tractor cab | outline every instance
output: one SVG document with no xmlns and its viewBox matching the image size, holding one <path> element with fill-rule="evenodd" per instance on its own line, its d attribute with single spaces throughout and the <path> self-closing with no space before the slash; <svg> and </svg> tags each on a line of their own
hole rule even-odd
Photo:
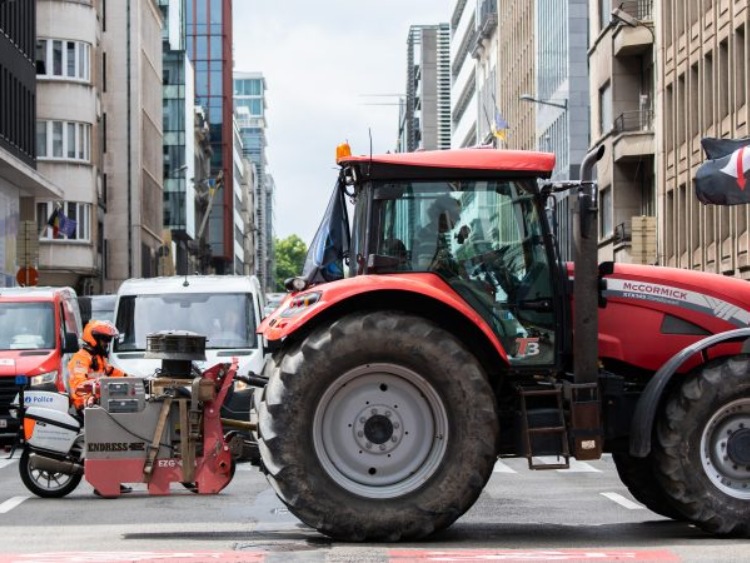
<svg viewBox="0 0 750 563">
<path fill-rule="evenodd" d="M 545 199 L 536 179 L 549 176 L 555 159 L 551 154 L 478 149 L 385 155 L 376 158 L 339 155 L 341 172 L 323 221 L 311 247 L 303 274 L 306 285 L 365 275 L 405 275 L 430 273 L 438 276 L 480 316 L 505 349 L 512 368 L 555 367 L 559 360 L 561 343 L 556 335 L 567 308 L 562 303 L 563 279 L 555 243 L 544 210 Z M 347 200 L 354 204 L 350 226 Z"/>
</svg>

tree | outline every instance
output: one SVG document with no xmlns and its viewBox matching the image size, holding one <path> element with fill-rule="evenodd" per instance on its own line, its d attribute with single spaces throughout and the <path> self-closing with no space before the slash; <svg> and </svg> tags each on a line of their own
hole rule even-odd
<svg viewBox="0 0 750 563">
<path fill-rule="evenodd" d="M 298 235 L 291 235 L 284 239 L 274 238 L 274 245 L 276 262 L 275 283 L 275 291 L 280 292 L 285 291 L 284 282 L 286 279 L 301 275 L 307 253 L 307 247 L 304 241 Z"/>
</svg>

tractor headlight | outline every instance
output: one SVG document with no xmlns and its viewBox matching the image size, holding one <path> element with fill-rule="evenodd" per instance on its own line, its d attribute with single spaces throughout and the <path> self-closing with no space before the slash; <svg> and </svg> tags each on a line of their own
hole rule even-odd
<svg viewBox="0 0 750 563">
<path fill-rule="evenodd" d="M 29 377 L 30 386 L 33 387 L 51 384 L 55 384 L 56 382 L 58 372 L 55 370 L 48 372 Z"/>
<path fill-rule="evenodd" d="M 286 318 L 295 316 L 301 313 L 305 310 L 319 302 L 323 293 L 317 292 L 311 292 L 309 293 L 299 294 L 293 297 L 282 312 L 280 316 Z"/>
</svg>

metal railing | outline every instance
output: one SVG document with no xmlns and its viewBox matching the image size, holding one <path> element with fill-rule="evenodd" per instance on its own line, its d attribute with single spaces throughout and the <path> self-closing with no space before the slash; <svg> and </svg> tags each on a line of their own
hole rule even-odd
<svg viewBox="0 0 750 563">
<path fill-rule="evenodd" d="M 621 2 L 620 9 L 621 9 L 628 14 L 642 21 L 652 21 L 653 4 L 653 0 L 625 0 Z"/>
<path fill-rule="evenodd" d="M 627 111 L 620 114 L 614 121 L 614 129 L 615 133 L 619 133 L 633 131 L 649 131 L 653 130 L 653 110 L 644 109 L 642 110 Z"/>
</svg>

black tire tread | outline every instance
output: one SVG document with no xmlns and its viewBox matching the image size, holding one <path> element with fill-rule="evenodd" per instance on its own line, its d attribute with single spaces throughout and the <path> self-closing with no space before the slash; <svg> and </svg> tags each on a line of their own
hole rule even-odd
<svg viewBox="0 0 750 563">
<path fill-rule="evenodd" d="M 301 342 L 294 344 L 267 363 L 265 374 L 270 379 L 258 409 L 259 428 L 258 435 L 263 467 L 270 484 L 290 510 L 305 523 L 334 538 L 349 541 L 393 541 L 421 538 L 450 525 L 475 502 L 491 474 L 495 459 L 498 430 L 494 399 L 491 388 L 476 359 L 449 333 L 421 318 L 396 312 L 366 312 L 344 316 L 329 327 L 316 330 Z M 310 466 L 312 462 L 300 453 L 299 444 L 289 437 L 289 433 L 305 433 L 312 422 L 292 413 L 297 405 L 309 400 L 309 386 L 314 384 L 315 375 L 330 364 L 334 354 L 367 354 L 368 347 L 377 340 L 382 348 L 390 346 L 419 356 L 426 353 L 423 348 L 442 351 L 442 364 L 459 368 L 453 375 L 464 405 L 471 405 L 471 409 L 460 410 L 470 421 L 472 446 L 462 445 L 460 451 L 472 450 L 471 461 L 461 459 L 450 462 L 461 466 L 451 470 L 452 479 L 444 478 L 441 487 L 432 487 L 426 495 L 424 488 L 403 498 L 375 503 L 347 492 Z"/>
<path fill-rule="evenodd" d="M 612 456 L 619 477 L 621 481 L 636 500 L 652 511 L 667 518 L 678 520 L 684 519 L 681 513 L 671 505 L 671 501 L 657 481 L 653 466 L 654 460 L 652 455 L 645 458 L 636 458 L 624 452 L 614 452 Z"/>
<path fill-rule="evenodd" d="M 656 441 L 654 445 L 657 477 L 673 504 L 686 518 L 705 530 L 720 536 L 750 537 L 750 501 L 733 498 L 718 490 L 707 478 L 700 461 L 700 438 L 704 425 L 719 406 L 737 398 L 750 396 L 750 356 L 742 354 L 709 362 L 696 372 L 688 376 L 682 385 L 674 391 L 666 405 L 664 413 L 657 421 Z"/>
</svg>

